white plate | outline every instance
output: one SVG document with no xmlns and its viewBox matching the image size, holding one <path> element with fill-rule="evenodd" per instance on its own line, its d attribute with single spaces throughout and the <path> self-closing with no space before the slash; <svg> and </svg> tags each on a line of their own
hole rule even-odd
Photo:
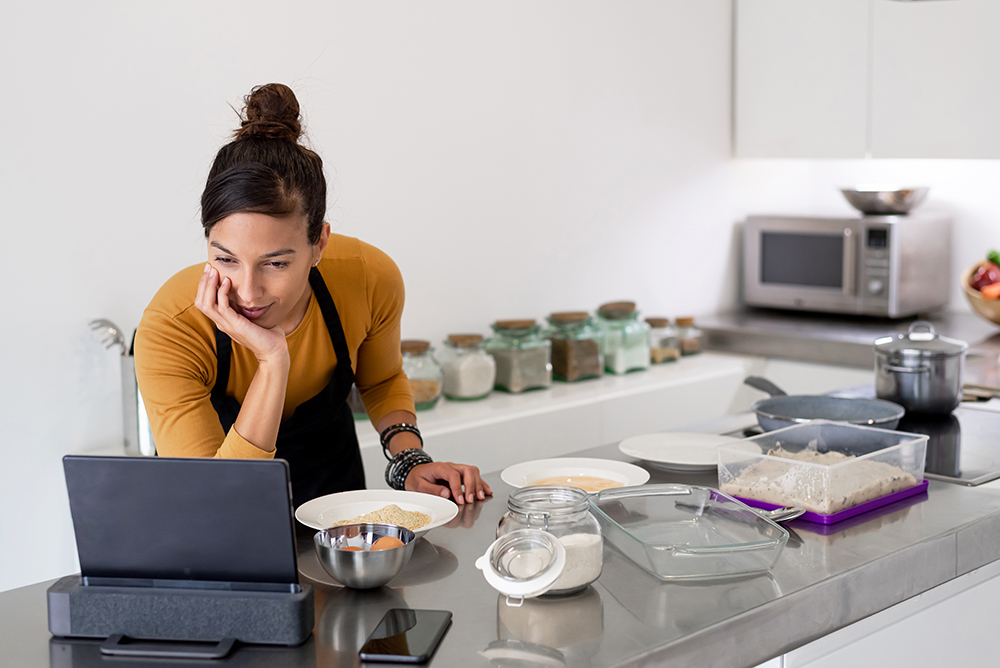
<svg viewBox="0 0 1000 668">
<path fill-rule="evenodd" d="M 741 439 L 713 434 L 686 432 L 665 432 L 631 437 L 620 442 L 619 449 L 624 454 L 645 461 L 652 467 L 669 471 L 691 472 L 712 471 L 718 468 L 718 456 L 716 450 L 718 446 L 740 441 Z"/>
<path fill-rule="evenodd" d="M 321 496 L 302 504 L 295 512 L 296 519 L 304 525 L 320 530 L 328 528 L 337 522 L 351 519 L 380 509 L 390 504 L 395 504 L 403 510 L 421 512 L 431 516 L 432 523 L 414 532 L 418 538 L 431 529 L 444 524 L 453 519 L 458 513 L 458 506 L 451 500 L 427 494 L 407 491 L 389 490 L 357 490 Z"/>
<path fill-rule="evenodd" d="M 541 479 L 560 476 L 573 477 L 598 477 L 614 480 L 626 486 L 642 485 L 650 478 L 649 472 L 632 464 L 618 461 L 592 458 L 554 458 L 525 462 L 508 467 L 501 474 L 501 479 L 508 484 L 517 488 L 528 486 Z"/>
</svg>

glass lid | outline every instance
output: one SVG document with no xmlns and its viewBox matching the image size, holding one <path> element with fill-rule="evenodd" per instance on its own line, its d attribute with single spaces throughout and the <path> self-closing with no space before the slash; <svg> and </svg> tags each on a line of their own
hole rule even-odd
<svg viewBox="0 0 1000 668">
<path fill-rule="evenodd" d="M 541 595 L 552 587 L 564 570 L 566 559 L 565 549 L 561 542 L 549 533 L 534 529 L 520 529 L 499 537 L 475 563 L 476 567 L 482 570 L 487 581 L 493 588 L 509 597 L 520 598 L 529 598 Z"/>
<path fill-rule="evenodd" d="M 967 351 L 969 345 L 962 341 L 939 336 L 930 322 L 918 321 L 911 324 L 907 333 L 884 337 L 877 339 L 874 344 L 876 351 L 914 357 L 942 357 L 959 355 Z"/>
</svg>

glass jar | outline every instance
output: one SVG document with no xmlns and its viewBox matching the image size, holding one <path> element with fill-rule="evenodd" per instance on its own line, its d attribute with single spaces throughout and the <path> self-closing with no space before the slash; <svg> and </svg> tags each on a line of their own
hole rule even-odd
<svg viewBox="0 0 1000 668">
<path fill-rule="evenodd" d="M 420 411 L 432 408 L 436 403 L 442 394 L 443 376 L 441 368 L 433 356 L 433 350 L 428 341 L 420 340 L 401 340 L 402 367 L 408 378 L 416 410 Z"/>
<path fill-rule="evenodd" d="M 681 357 L 680 341 L 677 330 L 670 322 L 668 318 L 649 317 L 645 320 L 650 326 L 650 343 L 651 363 L 656 364 L 677 360 Z"/>
<path fill-rule="evenodd" d="M 484 343 L 485 350 L 494 358 L 496 365 L 495 387 L 513 393 L 550 387 L 552 380 L 551 351 L 551 341 L 541 336 L 540 327 L 534 320 L 507 320 L 497 322 L 493 325 L 494 335 Z"/>
<path fill-rule="evenodd" d="M 443 392 L 448 399 L 462 401 L 484 399 L 493 389 L 496 376 L 496 363 L 492 356 L 482 348 L 483 336 L 476 334 L 451 334 L 444 342 L 444 346 L 438 356 L 443 372 Z"/>
<path fill-rule="evenodd" d="M 604 333 L 603 348 L 605 368 L 609 373 L 624 374 L 632 371 L 649 369 L 651 359 L 649 334 L 650 328 L 649 323 L 638 321 L 638 313 L 633 302 L 613 302 L 601 306 L 598 311 L 598 324 Z"/>
<path fill-rule="evenodd" d="M 604 373 L 604 360 L 601 348 L 603 333 L 594 324 L 587 312 L 570 312 L 568 313 L 553 313 L 547 318 L 550 328 L 544 333 L 552 344 L 551 356 L 553 377 L 559 380 L 569 382 L 599 377 Z"/>
<path fill-rule="evenodd" d="M 678 317 L 675 321 L 677 326 L 681 347 L 681 351 L 682 355 L 691 355 L 700 352 L 701 348 L 701 332 L 694 324 L 694 317 Z"/>
<path fill-rule="evenodd" d="M 547 532 L 557 539 L 565 549 L 566 556 L 564 569 L 550 589 L 542 595 L 566 595 L 582 591 L 600 576 L 603 564 L 603 544 L 600 526 L 589 510 L 589 497 L 587 492 L 575 487 L 551 485 L 521 487 L 510 494 L 507 505 L 508 509 L 498 524 L 497 538 L 519 530 L 534 530 Z"/>
</svg>

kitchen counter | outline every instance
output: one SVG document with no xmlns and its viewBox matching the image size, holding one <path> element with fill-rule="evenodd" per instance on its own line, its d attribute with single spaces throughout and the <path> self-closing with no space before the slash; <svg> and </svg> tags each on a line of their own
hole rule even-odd
<svg viewBox="0 0 1000 668">
<path fill-rule="evenodd" d="M 598 582 L 582 594 L 564 599 L 528 601 L 522 608 L 509 608 L 472 565 L 492 541 L 510 489 L 495 472 L 486 477 L 496 496 L 463 509 L 453 523 L 432 531 L 416 545 L 410 565 L 389 587 L 361 592 L 340 588 L 321 570 L 311 550 L 311 531 L 299 529 L 300 571 L 316 588 L 316 624 L 314 636 L 300 648 L 241 647 L 230 657 L 213 665 L 242 666 L 356 666 L 358 647 L 386 610 L 393 607 L 448 609 L 455 619 L 432 662 L 432 666 L 488 666 L 502 657 L 531 656 L 543 663 L 528 661 L 518 665 L 564 665 L 609 666 L 754 666 L 987 565 L 1000 557 L 1000 491 L 968 488 L 932 481 L 927 493 L 829 527 L 797 521 L 786 524 L 794 535 L 770 574 L 741 580 L 683 584 L 661 584 L 606 545 L 604 570 Z M 45 591 L 49 582 L 0 593 L 0 643 L 8 666 L 105 666 L 96 641 L 52 639 L 46 627 Z M 715 474 L 668 474 L 654 471 L 650 481 L 715 485 Z M 628 461 L 612 444 L 576 453 Z M 753 416 L 727 417 L 725 428 L 734 428 L 741 418 L 749 424 Z M 128 666 L 175 664 L 128 660 Z"/>
<path fill-rule="evenodd" d="M 844 315 L 836 316 L 761 309 L 748 309 L 698 317 L 696 323 L 703 333 L 703 348 L 716 351 L 871 369 L 874 365 L 873 342 L 879 337 L 904 332 L 917 318 L 896 320 Z M 1000 328 L 971 313 L 940 312 L 923 317 L 932 324 L 940 335 L 970 343 L 970 356 L 975 356 L 983 349 L 994 352 L 1000 351 Z"/>
</svg>

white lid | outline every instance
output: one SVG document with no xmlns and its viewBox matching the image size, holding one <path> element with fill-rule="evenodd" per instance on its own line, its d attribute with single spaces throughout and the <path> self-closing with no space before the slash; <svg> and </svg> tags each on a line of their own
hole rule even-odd
<svg viewBox="0 0 1000 668">
<path fill-rule="evenodd" d="M 493 588 L 509 597 L 522 598 L 531 598 L 545 593 L 553 586 L 563 572 L 566 561 L 565 548 L 559 540 L 549 533 L 535 529 L 520 529 L 499 537 L 475 563 L 476 567 L 482 570 L 487 581 Z"/>
</svg>

